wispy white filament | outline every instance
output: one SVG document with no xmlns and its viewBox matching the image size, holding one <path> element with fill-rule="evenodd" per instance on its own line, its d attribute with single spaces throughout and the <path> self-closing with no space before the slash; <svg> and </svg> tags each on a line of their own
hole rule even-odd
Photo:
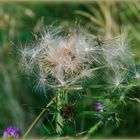
<svg viewBox="0 0 140 140">
<path fill-rule="evenodd" d="M 74 30 L 67 34 L 68 35 L 63 35 L 58 32 L 54 33 L 54 31 L 49 31 L 44 33 L 38 42 L 31 48 L 26 47 L 21 50 L 21 59 L 20 63 L 23 67 L 27 73 L 31 73 L 37 77 L 37 85 L 36 83 L 37 88 L 43 88 L 45 91 L 46 86 L 57 87 L 66 86 L 81 83 L 82 80 L 93 78 L 98 74 L 98 71 L 102 72 L 107 76 L 106 78 L 109 83 L 113 84 L 117 87 L 123 82 L 124 78 L 124 71 L 126 72 L 130 63 L 128 65 L 128 59 L 130 60 L 131 53 L 127 47 L 127 45 L 124 36 L 122 35 L 116 38 L 106 41 L 104 41 L 101 45 L 96 42 L 95 38 L 92 38 L 83 32 L 81 31 Z"/>
</svg>

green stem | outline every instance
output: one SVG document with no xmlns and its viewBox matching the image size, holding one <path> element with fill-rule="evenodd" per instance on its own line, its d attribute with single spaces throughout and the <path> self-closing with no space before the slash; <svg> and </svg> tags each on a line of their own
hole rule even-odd
<svg viewBox="0 0 140 140">
<path fill-rule="evenodd" d="M 26 137 L 32 129 L 37 123 L 40 119 L 42 115 L 46 112 L 48 107 L 54 102 L 55 98 L 55 96 L 46 106 L 39 114 L 32 123 L 27 130 L 23 136 L 23 139 L 27 138 Z"/>
<path fill-rule="evenodd" d="M 99 127 L 104 123 L 100 120 L 99 122 L 89 129 L 88 133 L 87 133 L 86 137 L 90 137 Z"/>
<path fill-rule="evenodd" d="M 115 85 L 107 85 L 109 84 L 105 85 L 106 84 L 102 85 L 94 85 L 96 84 L 88 86 L 88 88 L 102 88 L 102 87 L 110 89 L 108 88 L 115 88 L 117 86 Z M 133 83 L 135 84 L 132 83 L 130 84 L 121 84 L 120 83 L 119 88 L 129 89 L 135 87 L 140 86 L 140 84 L 137 84 Z"/>
<path fill-rule="evenodd" d="M 57 108 L 58 112 L 56 118 L 56 131 L 58 134 L 62 134 L 64 125 L 63 119 L 60 113 L 61 108 L 66 104 L 67 104 L 67 99 L 68 101 L 67 96 L 67 94 L 64 90 L 59 88 L 57 91 Z"/>
</svg>

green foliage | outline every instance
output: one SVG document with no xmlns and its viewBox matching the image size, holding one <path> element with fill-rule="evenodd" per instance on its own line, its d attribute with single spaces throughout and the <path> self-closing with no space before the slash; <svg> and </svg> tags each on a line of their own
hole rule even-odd
<svg viewBox="0 0 140 140">
<path fill-rule="evenodd" d="M 72 24 L 76 20 L 93 34 L 101 34 L 107 37 L 116 35 L 125 29 L 128 33 L 129 37 L 132 41 L 130 43 L 136 55 L 137 63 L 140 63 L 140 56 L 139 58 L 140 51 L 139 47 L 140 43 L 140 26 L 139 28 L 140 20 L 139 14 L 140 8 L 140 2 L 128 2 L 130 3 L 118 2 L 107 3 L 101 2 L 95 2 L 87 4 L 83 3 L 79 4 L 60 3 L 56 4 L 40 3 L 34 3 L 1 3 L 0 8 L 0 90 L 0 109 L 2 110 L 0 114 L 1 119 L 0 126 L 1 131 L 9 125 L 15 125 L 21 129 L 22 134 L 24 134 L 28 127 L 49 101 L 53 95 L 52 90 L 48 89 L 47 93 L 43 94 L 34 90 L 32 81 L 29 81 L 23 73 L 21 73 L 18 63 L 17 55 L 20 44 L 24 44 L 30 40 L 34 41 L 37 37 L 33 34 L 39 34 L 42 29 L 51 24 L 55 23 L 59 23 L 66 25 Z M 88 135 L 104 137 L 121 136 L 130 136 L 132 137 L 139 136 L 140 126 L 139 127 L 140 119 L 140 103 L 136 102 L 140 97 L 138 93 L 140 92 L 138 88 L 134 85 L 129 85 L 133 87 L 130 91 L 120 96 L 117 94 L 111 94 L 109 99 L 106 98 L 106 94 L 100 84 L 94 85 L 90 85 L 87 83 L 85 90 L 75 91 L 70 91 L 72 96 L 69 97 L 72 105 L 73 103 L 75 105 L 76 111 L 75 121 L 77 126 L 72 122 L 66 122 L 65 131 L 65 135 L 75 135 L 79 136 L 87 134 Z M 30 136 L 44 137 L 45 136 L 56 136 L 54 129 L 54 119 L 53 117 L 56 112 L 56 107 L 49 107 L 50 112 L 45 114 L 31 131 Z M 102 115 L 105 117 L 112 113 L 110 110 L 117 113 L 121 112 L 119 116 L 115 116 L 116 121 L 112 120 L 102 127 L 97 121 L 96 115 Z M 103 102 L 108 112 L 95 112 L 93 105 L 98 101 Z M 113 124 L 120 121 L 119 126 Z M 129 98 L 125 97 L 128 93 Z M 102 86 L 106 89 L 106 85 Z M 136 101 L 130 99 L 134 99 L 136 97 Z M 97 95 L 102 94 L 102 97 Z"/>
</svg>

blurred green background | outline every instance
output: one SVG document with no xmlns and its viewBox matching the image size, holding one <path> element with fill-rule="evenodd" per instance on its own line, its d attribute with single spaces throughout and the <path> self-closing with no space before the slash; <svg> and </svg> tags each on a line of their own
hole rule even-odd
<svg viewBox="0 0 140 140">
<path fill-rule="evenodd" d="M 0 131 L 2 136 L 3 129 L 11 124 L 20 128 L 23 134 L 34 119 L 44 106 L 48 103 L 48 99 L 52 91 L 48 91 L 45 95 L 39 92 L 34 90 L 32 82 L 27 79 L 27 78 L 19 69 L 17 53 L 17 48 L 20 48 L 22 43 L 23 47 L 27 42 L 32 42 L 35 38 L 35 34 L 39 34 L 47 25 L 54 24 L 61 24 L 67 27 L 71 24 L 75 23 L 79 24 L 82 28 L 86 28 L 87 30 L 95 35 L 103 35 L 105 38 L 112 37 L 119 34 L 124 31 L 127 32 L 128 36 L 129 43 L 135 55 L 136 61 L 139 65 L 140 61 L 140 2 L 116 2 L 112 1 L 102 2 L 96 2 L 84 3 L 86 2 L 78 3 L 65 3 L 61 2 L 57 3 L 37 2 L 20 3 L 16 2 L 6 3 L 0 3 L 0 111 Z M 123 108 L 124 110 L 120 116 L 123 120 L 119 127 L 109 126 L 98 131 L 94 136 L 107 137 L 140 137 L 140 103 L 135 102 L 131 102 L 128 100 Z M 44 121 L 45 115 L 42 118 L 31 132 L 30 135 L 31 136 L 43 137 L 46 133 L 43 127 L 42 122 Z M 132 89 L 132 96 L 140 98 L 140 89 Z M 85 108 L 86 102 L 82 101 L 81 108 Z M 88 127 L 89 123 L 84 123 L 84 128 Z"/>
</svg>

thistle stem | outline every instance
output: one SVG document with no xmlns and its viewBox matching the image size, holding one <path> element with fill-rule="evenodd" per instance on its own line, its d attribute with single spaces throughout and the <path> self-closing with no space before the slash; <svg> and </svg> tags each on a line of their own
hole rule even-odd
<svg viewBox="0 0 140 140">
<path fill-rule="evenodd" d="M 61 108 L 66 104 L 67 104 L 68 100 L 67 102 L 68 98 L 67 100 L 67 94 L 64 90 L 59 88 L 57 91 L 57 108 L 58 112 L 56 118 L 56 131 L 58 134 L 62 134 L 64 125 L 63 119 L 60 112 Z"/>
<path fill-rule="evenodd" d="M 32 123 L 27 130 L 23 136 L 22 140 L 23 139 L 25 139 L 28 134 L 29 134 L 32 129 L 37 123 L 40 119 L 43 114 L 48 110 L 47 108 L 54 102 L 55 98 L 55 96 L 46 106 L 39 114 Z"/>
</svg>

